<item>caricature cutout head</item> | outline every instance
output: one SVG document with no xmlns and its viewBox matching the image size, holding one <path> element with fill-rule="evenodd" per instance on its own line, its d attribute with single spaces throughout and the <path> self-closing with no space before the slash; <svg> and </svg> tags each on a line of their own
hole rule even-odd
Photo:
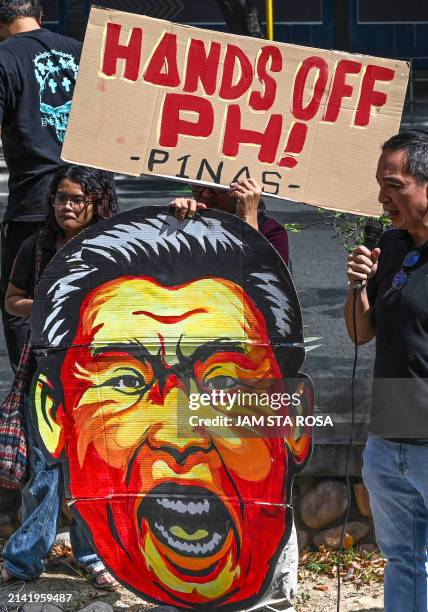
<svg viewBox="0 0 428 612">
<path fill-rule="evenodd" d="M 135 210 L 88 228 L 60 251 L 46 270 L 39 287 L 32 315 L 32 342 L 37 351 L 39 368 L 32 387 L 33 413 L 45 452 L 51 461 L 62 461 L 71 511 L 87 528 L 100 556 L 122 584 L 149 600 L 182 607 L 239 609 L 256 604 L 271 583 L 277 561 L 289 537 L 292 521 L 290 500 L 293 475 L 309 460 L 311 442 L 309 432 L 292 426 L 286 436 L 268 437 L 236 427 L 223 436 L 223 428 L 206 426 L 188 427 L 184 435 L 177 424 L 181 407 L 188 407 L 190 393 L 230 388 L 240 380 L 248 391 L 269 380 L 286 388 L 288 377 L 302 377 L 302 413 L 312 411 L 311 382 L 298 372 L 304 358 L 301 315 L 296 293 L 285 264 L 265 238 L 234 215 L 211 211 L 181 224 L 165 208 L 153 207 Z M 205 406 L 205 412 L 220 414 L 214 406 Z"/>
</svg>

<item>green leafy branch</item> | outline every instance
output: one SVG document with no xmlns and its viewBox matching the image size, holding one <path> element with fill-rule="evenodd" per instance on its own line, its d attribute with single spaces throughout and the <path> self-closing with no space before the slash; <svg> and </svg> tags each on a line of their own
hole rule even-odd
<svg viewBox="0 0 428 612">
<path fill-rule="evenodd" d="M 364 227 L 367 221 L 367 217 L 354 215 L 348 213 L 338 212 L 333 212 L 318 208 L 318 213 L 324 217 L 323 221 L 314 222 L 306 225 L 298 223 L 288 223 L 283 225 L 286 230 L 292 233 L 298 233 L 311 227 L 317 225 L 326 225 L 332 227 L 334 234 L 332 238 L 337 238 L 348 253 L 352 251 L 356 245 L 364 243 Z M 382 215 L 379 219 L 384 228 L 390 225 L 390 220 L 386 215 Z"/>
</svg>

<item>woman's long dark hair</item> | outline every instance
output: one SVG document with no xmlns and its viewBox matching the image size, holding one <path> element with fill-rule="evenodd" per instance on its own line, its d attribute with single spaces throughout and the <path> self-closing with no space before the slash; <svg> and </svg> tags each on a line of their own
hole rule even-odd
<svg viewBox="0 0 428 612">
<path fill-rule="evenodd" d="M 58 188 L 62 180 L 67 179 L 79 185 L 86 197 L 90 196 L 93 204 L 93 218 L 91 224 L 103 219 L 107 219 L 117 214 L 118 210 L 117 198 L 112 174 L 106 171 L 78 165 L 66 165 L 58 169 L 51 182 L 47 198 L 48 212 L 46 223 L 47 228 L 56 234 L 62 231 L 57 222 L 55 216 L 55 211 L 53 206 Z"/>
</svg>

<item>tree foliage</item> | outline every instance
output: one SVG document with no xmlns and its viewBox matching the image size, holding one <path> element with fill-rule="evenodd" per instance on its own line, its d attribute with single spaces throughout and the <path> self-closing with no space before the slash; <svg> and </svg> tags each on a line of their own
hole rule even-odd
<svg viewBox="0 0 428 612">
<path fill-rule="evenodd" d="M 315 225 L 325 225 L 329 226 L 333 229 L 334 233 L 331 237 L 339 240 L 345 251 L 349 253 L 358 245 L 363 244 L 364 240 L 364 228 L 368 218 L 367 217 L 359 216 L 348 213 L 336 212 L 318 208 L 319 214 L 323 216 L 323 220 L 307 224 L 293 223 L 283 224 L 284 228 L 289 232 L 294 233 L 298 233 Z M 390 227 L 390 220 L 385 214 L 378 218 L 384 229 Z"/>
</svg>

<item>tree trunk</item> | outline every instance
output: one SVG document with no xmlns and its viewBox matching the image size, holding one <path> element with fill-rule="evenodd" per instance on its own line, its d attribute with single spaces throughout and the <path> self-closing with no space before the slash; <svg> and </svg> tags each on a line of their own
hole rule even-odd
<svg viewBox="0 0 428 612">
<path fill-rule="evenodd" d="M 216 0 L 216 1 L 224 16 L 228 31 L 232 33 L 256 37 L 260 38 L 264 38 L 261 28 L 257 9 L 253 0 Z"/>
</svg>

